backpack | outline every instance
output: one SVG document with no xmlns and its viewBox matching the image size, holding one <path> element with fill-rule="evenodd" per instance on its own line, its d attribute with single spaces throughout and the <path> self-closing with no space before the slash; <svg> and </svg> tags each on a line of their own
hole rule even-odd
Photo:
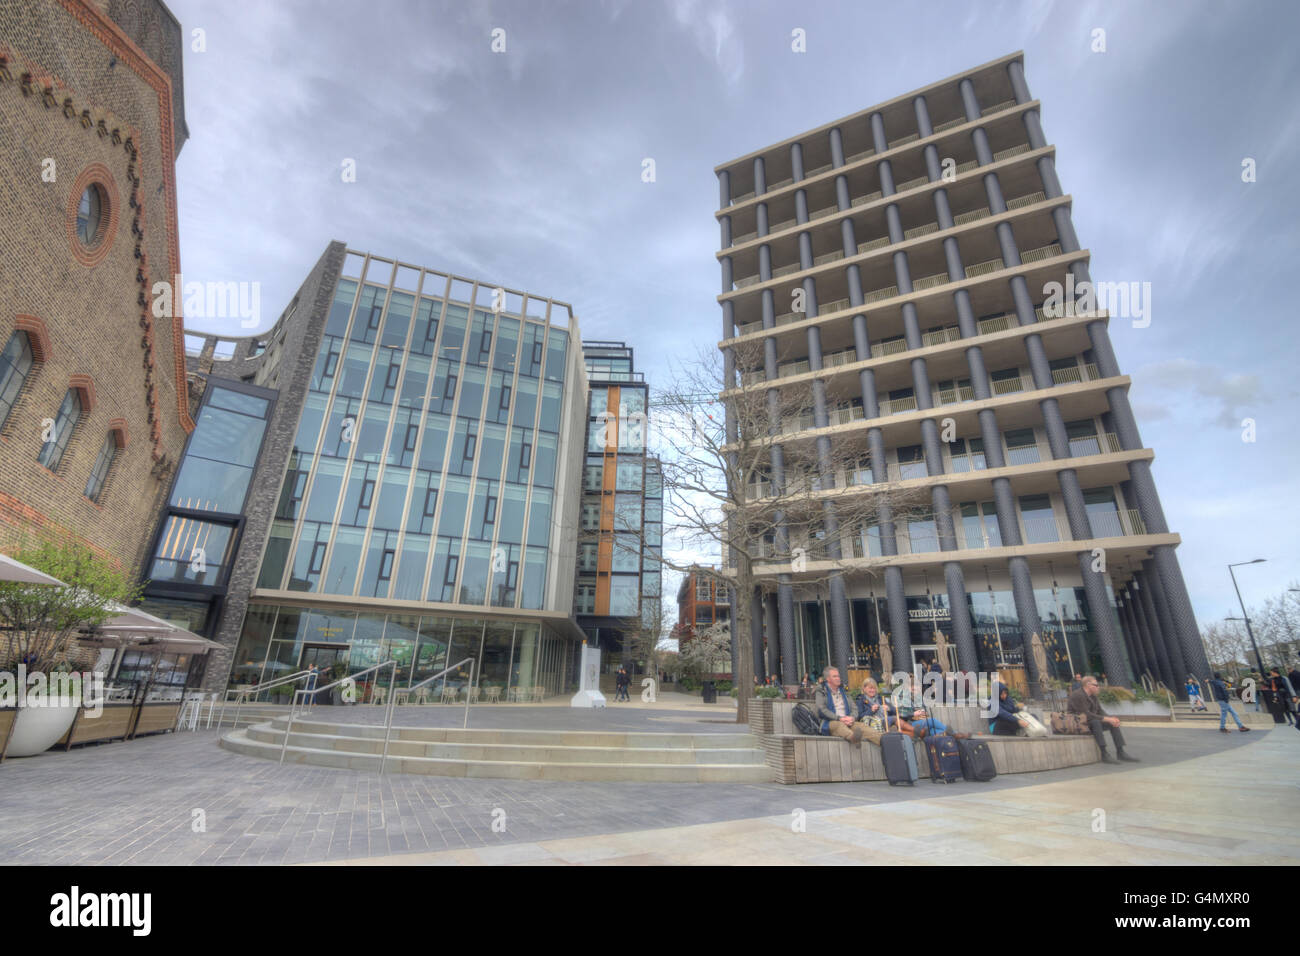
<svg viewBox="0 0 1300 956">
<path fill-rule="evenodd" d="M 792 711 L 792 722 L 799 733 L 810 736 L 821 736 L 821 723 L 810 709 L 802 704 L 797 704 Z"/>
<path fill-rule="evenodd" d="M 1067 712 L 1054 712 L 1049 715 L 1053 733 L 1060 735 L 1083 735 L 1092 733 L 1087 719 L 1084 715 Z"/>
</svg>

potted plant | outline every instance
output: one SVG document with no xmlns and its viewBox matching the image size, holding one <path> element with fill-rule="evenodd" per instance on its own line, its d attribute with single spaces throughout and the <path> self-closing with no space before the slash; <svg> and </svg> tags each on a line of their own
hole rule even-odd
<svg viewBox="0 0 1300 956">
<path fill-rule="evenodd" d="M 28 756 L 42 753 L 64 736 L 70 727 L 82 702 L 80 679 L 71 677 L 72 661 L 79 661 L 89 653 L 78 644 L 78 633 L 103 623 L 116 613 L 116 608 L 137 600 L 143 587 L 132 583 L 130 576 L 109 559 L 101 557 L 70 537 L 51 535 L 39 538 L 25 537 L 5 549 L 10 556 L 60 580 L 64 587 L 0 581 L 0 660 L 10 660 L 8 689 L 14 700 L 3 702 L 17 708 L 10 740 L 2 756 Z"/>
<path fill-rule="evenodd" d="M 332 683 L 341 680 L 348 675 L 349 669 L 346 663 L 342 661 L 335 661 L 328 671 L 327 683 Z M 341 705 L 347 703 L 355 703 L 355 694 L 344 695 L 344 685 L 330 688 L 330 703 L 334 705 Z"/>
</svg>

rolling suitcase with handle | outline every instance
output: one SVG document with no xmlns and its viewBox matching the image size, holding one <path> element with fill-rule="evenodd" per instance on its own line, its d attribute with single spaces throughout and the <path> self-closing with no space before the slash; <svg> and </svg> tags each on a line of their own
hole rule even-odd
<svg viewBox="0 0 1300 956">
<path fill-rule="evenodd" d="M 932 782 L 952 783 L 963 778 L 962 764 L 956 738 L 945 733 L 935 736 L 928 736 L 924 739 Z"/>
<path fill-rule="evenodd" d="M 913 737 L 901 732 L 888 732 L 888 711 L 885 715 L 885 732 L 880 739 L 881 754 L 889 784 L 907 783 L 914 786 L 919 776 Z"/>
<path fill-rule="evenodd" d="M 989 782 L 997 776 L 996 767 L 987 743 L 974 739 L 963 739 L 957 741 L 962 776 L 967 780 L 981 782 Z"/>
</svg>

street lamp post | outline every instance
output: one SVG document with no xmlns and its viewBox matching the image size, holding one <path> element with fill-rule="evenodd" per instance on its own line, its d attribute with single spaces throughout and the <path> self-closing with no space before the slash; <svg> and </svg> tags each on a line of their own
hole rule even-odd
<svg viewBox="0 0 1300 956">
<path fill-rule="evenodd" d="M 1242 609 L 1247 631 L 1256 659 L 1261 678 L 1267 673 L 1263 664 L 1259 649 L 1253 634 L 1248 615 L 1246 610 L 1232 569 L 1237 566 L 1252 564 L 1263 563 L 1266 559 L 1259 558 L 1248 562 L 1242 562 L 1235 564 L 1229 564 L 1228 568 Z"/>
</svg>

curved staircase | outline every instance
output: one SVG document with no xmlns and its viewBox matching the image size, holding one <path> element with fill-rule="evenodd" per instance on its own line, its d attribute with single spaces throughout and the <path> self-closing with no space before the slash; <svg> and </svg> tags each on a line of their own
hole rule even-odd
<svg viewBox="0 0 1300 956">
<path fill-rule="evenodd" d="M 756 737 L 747 733 L 639 733 L 470 729 L 419 727 L 393 727 L 389 743 L 385 772 L 444 776 L 566 781 L 614 781 L 710 783 L 772 783 L 775 776 Z M 368 771 L 379 771 L 385 728 L 299 718 L 294 721 L 284 758 L 286 762 Z M 279 761 L 288 718 L 279 717 L 224 734 L 219 745 L 234 752 Z"/>
</svg>

